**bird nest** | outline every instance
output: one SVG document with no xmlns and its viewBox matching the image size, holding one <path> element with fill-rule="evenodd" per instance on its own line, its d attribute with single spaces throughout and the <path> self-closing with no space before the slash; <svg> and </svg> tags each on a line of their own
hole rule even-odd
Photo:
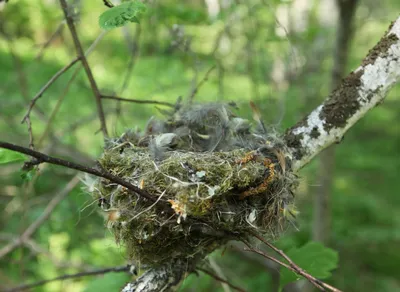
<svg viewBox="0 0 400 292">
<path fill-rule="evenodd" d="M 163 120 L 150 119 L 144 132 L 127 131 L 120 138 L 109 140 L 99 162 L 102 168 L 147 192 L 154 199 L 150 200 L 106 179 L 98 178 L 90 189 L 92 195 L 107 214 L 107 225 L 115 236 L 117 242 L 126 245 L 129 258 L 151 266 L 173 259 L 185 259 L 191 257 L 202 257 L 234 238 L 245 237 L 255 230 L 267 236 L 275 236 L 296 213 L 293 204 L 293 191 L 297 184 L 297 180 L 291 169 L 291 160 L 284 142 L 274 131 L 266 129 L 256 112 L 255 116 L 257 124 L 253 131 L 250 121 L 237 117 L 234 113 L 234 105 L 224 104 L 210 104 L 182 106 L 178 102 L 176 108 L 169 112 L 162 111 L 167 117 Z"/>
</svg>

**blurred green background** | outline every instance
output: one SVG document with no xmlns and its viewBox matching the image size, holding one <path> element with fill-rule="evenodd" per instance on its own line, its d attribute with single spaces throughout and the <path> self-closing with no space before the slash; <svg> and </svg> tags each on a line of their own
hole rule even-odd
<svg viewBox="0 0 400 292">
<path fill-rule="evenodd" d="M 103 93 L 129 98 L 174 102 L 179 96 L 188 97 L 210 68 L 216 66 L 195 97 L 198 102 L 235 101 L 240 108 L 238 114 L 251 119 L 248 102 L 253 99 L 261 109 L 265 122 L 283 132 L 320 103 L 329 94 L 337 23 L 335 0 L 249 1 L 220 0 L 148 1 L 148 11 L 139 24 L 132 24 L 103 34 L 98 24 L 98 16 L 107 9 L 101 1 L 72 0 L 71 5 L 82 44 L 86 50 L 100 34 L 101 38 L 88 59 L 96 80 Z M 332 193 L 329 205 L 332 222 L 327 245 L 339 254 L 339 263 L 327 282 L 345 291 L 400 291 L 400 198 L 399 194 L 400 144 L 400 86 L 396 86 L 382 105 L 374 109 L 348 132 L 336 151 Z M 20 123 L 32 98 L 51 77 L 74 58 L 75 50 L 58 2 L 54 0 L 12 0 L 0 7 L 0 140 L 28 146 L 29 138 L 26 125 Z M 55 209 L 48 220 L 32 235 L 31 242 L 0 258 L 0 289 L 80 271 L 125 264 L 124 248 L 115 244 L 90 196 L 78 184 Z M 102 152 L 102 137 L 92 91 L 83 70 L 77 71 L 75 80 L 70 84 L 70 80 L 79 66 L 75 65 L 51 86 L 39 100 L 31 116 L 36 148 L 47 153 L 88 165 Z M 44 210 L 49 201 L 77 174 L 71 170 L 44 164 L 30 182 L 20 178 L 21 163 L 0 166 L 0 249 L 19 236 Z M 360 0 L 354 20 L 355 32 L 351 42 L 347 72 L 358 67 L 364 57 L 383 35 L 390 23 L 399 15 L 400 2 L 396 0 Z M 224 252 L 218 251 L 210 257 L 214 270 L 249 291 L 276 291 L 276 280 L 281 271 L 263 259 L 229 248 Z M 299 231 L 289 227 L 277 244 L 285 250 L 300 247 L 313 239 L 313 199 L 322 187 L 317 180 L 320 160 L 316 159 L 301 172 L 301 184 L 297 194 L 299 210 Z M 108 126 L 112 136 L 120 136 L 126 129 L 143 128 L 151 116 L 161 114 L 154 106 L 130 103 L 119 104 L 112 100 L 103 100 Z M 117 291 L 130 277 L 125 274 L 108 274 L 101 276 L 54 282 L 37 288 L 32 291 Z M 201 274 L 188 276 L 179 291 L 230 291 L 210 277 Z M 285 287 L 284 291 L 313 291 L 302 281 Z"/>
</svg>

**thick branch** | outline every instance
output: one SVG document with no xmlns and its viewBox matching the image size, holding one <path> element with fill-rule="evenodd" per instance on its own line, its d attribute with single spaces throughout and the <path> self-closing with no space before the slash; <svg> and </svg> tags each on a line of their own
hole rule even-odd
<svg viewBox="0 0 400 292">
<path fill-rule="evenodd" d="M 285 139 L 291 151 L 294 161 L 293 167 L 296 172 L 305 165 L 315 156 L 331 144 L 340 142 L 347 130 L 351 127 L 371 109 L 381 103 L 387 95 L 389 91 L 400 79 L 400 17 L 390 26 L 389 30 L 376 46 L 371 50 L 363 61 L 361 66 L 351 73 L 345 78 L 337 89 L 333 91 L 323 104 L 318 107 L 301 121 L 287 131 L 285 135 Z"/>
<path fill-rule="evenodd" d="M 70 15 L 66 1 L 67 0 L 59 0 L 66 19 L 68 27 L 69 27 L 77 53 L 81 61 L 87 76 L 89 80 L 90 85 L 95 96 L 96 104 L 99 117 L 101 125 L 101 129 L 105 138 L 108 137 L 107 127 L 106 124 L 105 117 L 101 101 L 101 95 L 86 58 L 80 42 L 75 28 L 74 21 L 72 15 Z"/>
<path fill-rule="evenodd" d="M 120 292 L 150 292 L 169 291 L 175 286 L 179 284 L 188 266 L 183 260 L 177 260 L 172 263 L 168 264 L 158 267 L 150 269 L 141 276 L 134 282 L 126 284 L 126 286 Z"/>
</svg>

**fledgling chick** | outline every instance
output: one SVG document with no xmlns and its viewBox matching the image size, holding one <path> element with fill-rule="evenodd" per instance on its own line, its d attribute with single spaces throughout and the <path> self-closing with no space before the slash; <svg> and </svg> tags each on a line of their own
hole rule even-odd
<svg viewBox="0 0 400 292">
<path fill-rule="evenodd" d="M 249 134 L 250 132 L 251 124 L 249 120 L 241 118 L 235 117 L 231 119 L 229 123 L 229 127 L 231 130 L 233 134 L 241 134 L 239 135 L 245 134 Z"/>
<path fill-rule="evenodd" d="M 221 149 L 221 146 L 229 133 L 229 120 L 232 114 L 226 104 L 210 103 L 211 104 L 194 105 L 181 111 L 180 115 L 182 123 L 190 129 L 190 138 L 193 149 L 197 151 L 215 151 Z"/>
<path fill-rule="evenodd" d="M 152 138 L 149 144 L 149 150 L 154 160 L 160 160 L 164 159 L 166 150 L 167 151 L 172 150 L 177 146 L 178 142 L 178 136 L 174 133 L 165 133 L 156 136 Z"/>
<path fill-rule="evenodd" d="M 156 119 L 153 117 L 151 117 L 147 123 L 145 130 L 145 135 L 156 135 L 165 132 L 165 124 L 163 121 Z"/>
</svg>

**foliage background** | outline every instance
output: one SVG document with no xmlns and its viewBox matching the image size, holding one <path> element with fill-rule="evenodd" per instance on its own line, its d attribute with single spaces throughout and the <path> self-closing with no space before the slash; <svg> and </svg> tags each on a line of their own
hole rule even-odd
<svg viewBox="0 0 400 292">
<path fill-rule="evenodd" d="M 241 115 L 251 118 L 247 101 L 254 100 L 262 110 L 265 121 L 283 131 L 320 103 L 329 92 L 336 23 L 334 1 L 258 1 L 220 1 L 220 12 L 213 17 L 205 2 L 199 0 L 181 1 L 163 0 L 149 2 L 149 10 L 139 26 L 134 24 L 107 33 L 90 56 L 89 61 L 97 82 L 103 92 L 133 98 L 174 102 L 178 96 L 187 97 L 211 66 L 217 66 L 196 96 L 197 101 L 235 101 L 239 106 Z M 346 291 L 400 291 L 398 272 L 400 268 L 400 198 L 398 194 L 400 161 L 400 87 L 396 86 L 383 104 L 372 111 L 350 130 L 336 152 L 333 195 L 331 199 L 332 225 L 329 246 L 339 253 L 339 265 L 328 282 Z M 30 100 L 50 77 L 73 58 L 74 47 L 67 27 L 57 36 L 38 60 L 37 55 L 63 19 L 58 1 L 21 0 L 8 2 L 0 12 L 0 139 L 28 146 L 27 126 L 20 124 Z M 50 219 L 34 234 L 33 239 L 40 249 L 19 248 L 0 260 L 0 287 L 8 287 L 87 269 L 125 264 L 124 248 L 116 245 L 104 226 L 103 218 L 80 184 L 55 210 Z M 22 181 L 19 171 L 21 164 L 8 164 L 0 168 L 0 248 L 25 230 L 43 211 L 47 203 L 76 174 L 72 171 L 52 166 L 41 166 L 40 174 L 30 182 Z M 83 163 L 93 160 L 102 152 L 102 136 L 96 133 L 99 128 L 93 96 L 82 69 L 68 91 L 46 139 L 39 150 Z M 400 10 L 400 2 L 395 0 L 375 1 L 360 1 L 355 20 L 356 31 L 351 46 L 348 72 L 357 67 L 361 60 L 379 39 Z M 274 277 L 263 261 L 240 252 L 229 249 L 225 252 L 217 252 L 211 256 L 227 278 L 250 291 L 272 291 Z M 285 250 L 302 246 L 312 239 L 313 198 L 320 186 L 316 185 L 317 159 L 301 172 L 302 180 L 297 199 L 301 215 L 299 221 L 300 231 L 288 229 L 278 243 Z M 115 115 L 117 103 L 106 99 L 104 106 L 111 135 L 119 135 L 129 128 L 143 128 L 150 116 L 160 114 L 152 105 L 122 104 L 120 118 Z M 104 276 L 48 284 L 34 291 L 111 291 L 122 285 L 130 277 L 123 274 L 108 274 Z M 87 49 L 100 33 L 98 17 L 106 8 L 101 1 L 75 1 L 70 1 L 79 18 L 78 31 L 83 45 Z M 33 130 L 36 140 L 44 132 L 47 120 L 73 74 L 74 68 L 63 75 L 37 102 L 42 114 L 32 113 Z M 203 275 L 193 276 L 184 281 L 180 291 L 223 291 L 220 284 Z M 298 285 L 297 290 L 291 285 L 286 291 L 310 291 L 306 286 Z M 131 76 L 127 67 L 133 55 L 133 65 Z M 125 89 L 123 85 L 126 73 L 129 81 Z M 132 55 L 132 46 L 138 50 Z"/>
</svg>

